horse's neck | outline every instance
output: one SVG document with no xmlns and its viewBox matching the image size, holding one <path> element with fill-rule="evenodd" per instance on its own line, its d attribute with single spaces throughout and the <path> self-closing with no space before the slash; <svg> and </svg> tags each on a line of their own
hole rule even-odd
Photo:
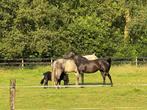
<svg viewBox="0 0 147 110">
<path fill-rule="evenodd" d="M 75 56 L 74 59 L 75 62 L 78 67 L 80 64 L 87 63 L 89 61 L 87 59 L 81 56 Z"/>
</svg>

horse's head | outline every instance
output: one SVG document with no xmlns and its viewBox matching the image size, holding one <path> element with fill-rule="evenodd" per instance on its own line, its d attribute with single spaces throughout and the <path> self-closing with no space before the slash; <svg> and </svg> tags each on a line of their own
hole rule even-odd
<svg viewBox="0 0 147 110">
<path fill-rule="evenodd" d="M 73 52 L 69 52 L 69 53 L 64 55 L 63 57 L 68 59 L 69 57 L 69 59 L 74 57 L 76 54 Z"/>
</svg>

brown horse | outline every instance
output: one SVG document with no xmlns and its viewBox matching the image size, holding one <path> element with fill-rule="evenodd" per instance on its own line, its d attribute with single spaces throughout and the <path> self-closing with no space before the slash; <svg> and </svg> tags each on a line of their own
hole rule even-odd
<svg viewBox="0 0 147 110">
<path fill-rule="evenodd" d="M 100 71 L 103 78 L 103 84 L 105 84 L 105 80 L 107 75 L 111 83 L 111 86 L 113 86 L 113 81 L 112 83 L 111 74 L 110 76 L 109 72 L 111 65 L 111 58 L 107 59 L 108 60 L 103 59 L 89 60 L 88 60 L 85 58 L 79 55 L 74 54 L 76 53 L 70 52 L 67 56 L 66 54 L 66 58 L 74 60 L 75 63 L 77 67 L 78 71 L 79 74 L 88 73 L 93 73 L 99 70 Z"/>
</svg>

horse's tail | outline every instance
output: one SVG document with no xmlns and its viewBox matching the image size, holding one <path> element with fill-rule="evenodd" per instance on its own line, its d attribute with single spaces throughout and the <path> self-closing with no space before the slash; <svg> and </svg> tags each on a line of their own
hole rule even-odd
<svg viewBox="0 0 147 110">
<path fill-rule="evenodd" d="M 108 58 L 107 61 L 111 66 L 111 58 Z"/>
<path fill-rule="evenodd" d="M 111 62 L 111 58 L 108 58 L 107 61 L 109 63 L 108 68 L 108 72 L 110 69 L 112 60 Z"/>
</svg>

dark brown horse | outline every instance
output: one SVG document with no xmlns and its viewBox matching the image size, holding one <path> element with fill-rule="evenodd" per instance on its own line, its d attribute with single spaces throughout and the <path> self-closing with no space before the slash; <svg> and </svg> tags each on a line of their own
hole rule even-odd
<svg viewBox="0 0 147 110">
<path fill-rule="evenodd" d="M 77 66 L 77 68 L 80 75 L 81 73 L 81 75 L 85 73 L 93 73 L 99 70 L 100 71 L 103 78 L 103 84 L 105 84 L 105 80 L 107 75 L 111 83 L 111 86 L 113 86 L 113 84 L 110 73 L 109 72 L 111 65 L 111 58 L 105 59 L 88 60 L 85 58 L 79 55 L 74 54 L 76 53 L 71 52 L 67 55 L 66 56 L 67 59 L 71 59 L 74 60 L 74 61 Z"/>
</svg>

